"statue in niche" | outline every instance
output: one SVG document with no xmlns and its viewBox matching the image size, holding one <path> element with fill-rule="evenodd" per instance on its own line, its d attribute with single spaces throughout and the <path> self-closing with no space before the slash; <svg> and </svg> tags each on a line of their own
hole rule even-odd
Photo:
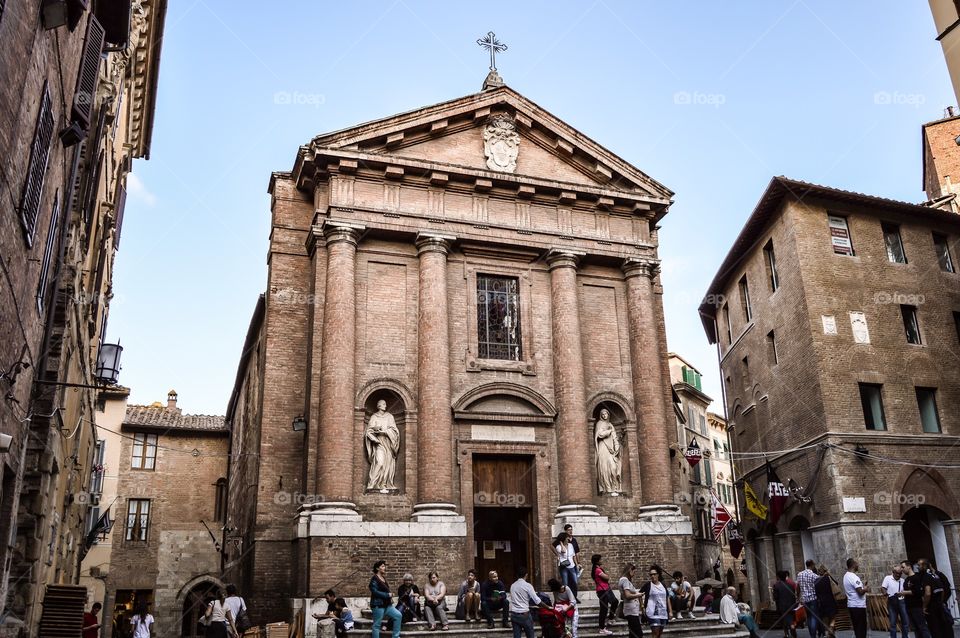
<svg viewBox="0 0 960 638">
<path fill-rule="evenodd" d="M 380 399 L 377 403 L 377 412 L 370 416 L 365 433 L 365 447 L 366 455 L 370 465 L 367 485 L 367 489 L 386 493 L 396 489 L 394 482 L 397 459 L 400 443 L 400 433 L 392 414 L 386 411 L 386 401 Z"/>
<path fill-rule="evenodd" d="M 596 460 L 598 488 L 601 494 L 618 495 L 622 490 L 621 465 L 622 449 L 616 429 L 610 420 L 610 412 L 605 408 L 600 411 L 600 418 L 596 421 L 595 430 Z"/>
</svg>

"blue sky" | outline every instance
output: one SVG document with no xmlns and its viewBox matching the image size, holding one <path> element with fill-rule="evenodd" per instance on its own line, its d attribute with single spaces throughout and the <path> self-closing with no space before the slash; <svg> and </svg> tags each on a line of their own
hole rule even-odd
<svg viewBox="0 0 960 638">
<path fill-rule="evenodd" d="M 298 147 L 321 133 L 478 91 L 489 60 L 474 41 L 491 29 L 510 47 L 497 63 L 506 83 L 677 192 L 660 234 L 669 347 L 702 369 L 706 393 L 721 400 L 715 350 L 707 344 L 695 310 L 706 286 L 771 176 L 781 175 L 908 201 L 921 201 L 920 124 L 937 118 L 955 101 L 928 5 L 920 1 L 807 0 L 720 2 L 419 2 L 415 1 L 242 3 L 210 0 L 169 0 L 151 159 L 135 163 L 115 277 L 108 335 L 125 346 L 121 383 L 130 387 L 134 404 L 161 400 L 174 387 L 186 412 L 223 414 L 255 299 L 265 289 L 269 204 L 266 188 L 271 171 L 290 170 Z"/>
</svg>

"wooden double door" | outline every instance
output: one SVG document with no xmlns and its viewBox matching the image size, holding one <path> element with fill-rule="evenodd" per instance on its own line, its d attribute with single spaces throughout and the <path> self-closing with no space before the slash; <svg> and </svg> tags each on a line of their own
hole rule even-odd
<svg viewBox="0 0 960 638">
<path fill-rule="evenodd" d="M 475 454 L 473 458 L 474 501 L 473 505 L 474 563 L 480 581 L 485 580 L 489 571 L 495 570 L 507 586 L 515 580 L 520 567 L 525 566 L 530 574 L 534 574 L 534 563 L 537 533 L 535 515 L 535 481 L 534 460 L 532 456 L 494 455 Z"/>
</svg>

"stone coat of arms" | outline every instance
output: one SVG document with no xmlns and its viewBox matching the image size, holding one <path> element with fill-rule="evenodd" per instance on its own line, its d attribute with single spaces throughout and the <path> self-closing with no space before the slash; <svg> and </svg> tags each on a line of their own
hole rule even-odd
<svg viewBox="0 0 960 638">
<path fill-rule="evenodd" d="M 486 157 L 486 164 L 489 169 L 507 172 L 515 172 L 519 148 L 520 137 L 516 130 L 516 126 L 512 118 L 505 114 L 498 114 L 492 116 L 488 121 L 483 131 L 484 147 L 484 153 Z"/>
</svg>

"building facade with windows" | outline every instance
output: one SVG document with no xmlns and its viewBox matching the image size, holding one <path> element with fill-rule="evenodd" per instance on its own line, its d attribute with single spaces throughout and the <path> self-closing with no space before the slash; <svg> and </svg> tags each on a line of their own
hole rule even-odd
<svg viewBox="0 0 960 638">
<path fill-rule="evenodd" d="M 171 389 L 166 405 L 157 402 L 148 406 L 128 405 L 122 421 L 118 473 L 117 496 L 112 508 L 114 522 L 109 539 L 111 547 L 103 614 L 103 638 L 125 638 L 130 635 L 130 619 L 139 601 L 145 600 L 157 621 L 153 634 L 161 638 L 203 636 L 203 629 L 197 622 L 204 609 L 204 597 L 225 584 L 220 577 L 226 495 L 229 435 L 222 416 L 184 414 L 177 405 L 178 395 Z"/>
<path fill-rule="evenodd" d="M 586 554 L 601 553 L 612 566 L 631 559 L 690 570 L 690 523 L 675 504 L 670 445 L 676 441 L 657 259 L 658 223 L 671 204 L 669 190 L 494 78 L 479 93 L 314 138 L 298 151 L 292 171 L 272 174 L 272 226 L 267 291 L 254 312 L 228 411 L 233 457 L 230 479 L 228 573 L 250 593 L 254 621 L 281 620 L 334 584 L 346 595 L 364 596 L 372 562 L 386 557 L 392 583 L 403 573 L 436 569 L 450 582 L 474 567 L 480 574 L 495 568 L 506 583 L 525 565 L 538 585 L 554 576 L 557 564 L 549 541 L 570 521 Z"/>
<path fill-rule="evenodd" d="M 787 508 L 776 525 L 756 519 L 740 506 L 745 520 L 752 594 L 768 601 L 775 569 L 800 570 L 805 558 L 813 558 L 842 573 L 848 556 L 856 556 L 869 582 L 879 582 L 895 558 L 933 557 L 954 582 L 960 573 L 959 476 L 956 448 L 960 440 L 960 384 L 956 377 L 960 347 L 960 278 L 953 261 L 960 248 L 960 216 L 947 210 L 884 199 L 777 177 L 770 183 L 713 280 L 699 312 L 709 340 L 718 345 L 734 453 L 746 455 L 738 464 L 738 475 L 762 495 L 768 491 L 764 460 L 768 461 L 790 493 Z"/>
<path fill-rule="evenodd" d="M 704 577 L 715 577 L 734 587 L 742 577 L 739 571 L 739 562 L 730 555 L 725 532 L 718 541 L 713 538 L 712 499 L 711 492 L 715 494 L 735 518 L 736 514 L 731 458 L 724 418 L 708 410 L 713 400 L 703 392 L 701 372 L 676 353 L 669 353 L 670 377 L 679 402 L 677 413 L 677 452 L 675 457 L 680 477 L 675 501 L 689 506 L 693 526 L 694 548 L 694 571 L 689 574 L 691 582 Z M 685 458 L 683 451 L 695 441 L 702 451 L 702 460 L 692 467 Z"/>
<path fill-rule="evenodd" d="M 88 505 L 84 534 L 85 554 L 81 561 L 79 583 L 87 588 L 87 609 L 95 602 L 103 603 L 106 596 L 105 582 L 110 570 L 110 562 L 112 550 L 112 528 L 95 529 L 103 514 L 108 513 L 107 519 L 112 523 L 118 518 L 118 482 L 120 478 L 122 437 L 121 429 L 125 414 L 130 390 L 120 385 L 100 391 L 96 410 L 97 436 L 89 489 L 83 496 Z"/>
<path fill-rule="evenodd" d="M 149 157 L 166 0 L 82 2 L 42 2 L 38 0 L 8 0 L 0 5 L 0 155 L 4 158 L 0 180 L 0 252 L 3 256 L 0 277 L 0 406 L 0 433 L 13 438 L 9 450 L 0 451 L 0 625 L 11 629 L 22 623 L 30 635 L 36 635 L 46 584 L 77 584 L 88 504 L 77 496 L 89 491 L 98 440 L 92 426 L 96 409 L 96 384 L 114 375 L 98 364 L 106 331 L 114 257 L 119 244 L 126 198 L 125 184 L 134 159 Z"/>
</svg>

